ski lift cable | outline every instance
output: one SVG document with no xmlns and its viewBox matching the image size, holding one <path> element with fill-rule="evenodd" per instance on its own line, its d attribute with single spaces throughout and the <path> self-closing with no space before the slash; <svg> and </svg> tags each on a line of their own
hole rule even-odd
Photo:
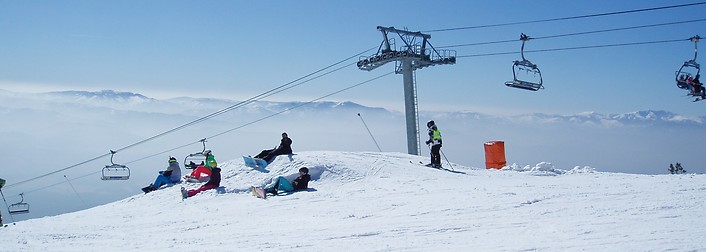
<svg viewBox="0 0 706 252">
<path fill-rule="evenodd" d="M 30 194 L 34 192 L 40 191 L 45 189 L 66 183 L 66 181 L 61 181 L 59 182 L 31 190 L 26 191 L 23 193 L 27 194 Z M 69 181 L 73 181 L 100 173 L 102 172 L 100 171 L 96 171 L 88 174 L 83 175 L 70 179 L 69 180 Z"/>
<path fill-rule="evenodd" d="M 695 3 L 683 4 L 639 9 L 602 13 L 556 18 L 527 21 L 523 21 L 504 23 L 484 25 L 461 27 L 429 30 L 422 31 L 426 33 L 452 31 L 485 28 L 507 26 L 548 22 L 570 20 L 577 19 L 598 17 L 614 15 L 618 15 L 642 12 L 661 10 L 676 8 L 687 7 L 706 4 L 706 2 L 697 2 Z"/>
<path fill-rule="evenodd" d="M 636 42 L 629 43 L 609 44 L 603 45 L 583 46 L 562 48 L 544 49 L 533 50 L 523 51 L 526 53 L 549 52 L 554 51 L 577 50 L 582 49 L 605 48 L 610 47 L 629 46 L 651 44 L 667 43 L 678 42 L 682 42 L 689 39 L 678 39 L 674 40 L 666 40 L 656 41 Z M 502 55 L 517 54 L 521 52 L 513 51 L 515 52 L 502 52 L 494 53 L 476 54 L 456 56 L 458 58 L 480 57 L 485 56 L 495 56 Z"/>
<path fill-rule="evenodd" d="M 263 98 L 279 93 L 294 87 L 316 79 L 350 66 L 356 63 L 350 63 L 350 64 L 343 66 L 320 75 L 315 77 L 313 77 L 295 85 L 285 88 L 262 97 Z M 137 162 L 146 159 L 150 158 L 179 149 L 184 148 L 188 146 L 193 144 L 198 143 L 207 138 L 203 138 L 203 139 L 180 146 L 158 153 L 151 155 L 125 163 L 125 164 L 129 164 Z M 59 182 L 54 184 L 53 184 L 36 189 L 35 190 L 27 191 L 29 193 L 41 190 L 58 185 L 65 182 Z M 86 177 L 100 172 L 99 170 L 98 172 L 94 172 L 75 178 L 70 179 L 71 181 Z M 112 151 L 106 155 L 112 154 L 116 151 Z M 252 123 L 241 126 L 243 127 L 252 124 Z M 213 138 L 212 136 L 208 138 Z M 229 131 L 236 130 L 234 129 Z"/>
<path fill-rule="evenodd" d="M 214 135 L 208 138 L 214 138 L 244 127 L 248 126 L 255 123 L 262 121 L 281 114 L 310 104 L 323 99 L 340 93 L 354 88 L 384 77 L 396 73 L 393 71 L 382 75 L 378 76 L 339 90 L 300 104 L 283 110 L 279 112 L 273 114 L 242 125 L 225 131 Z"/>
<path fill-rule="evenodd" d="M 678 21 L 666 23 L 662 23 L 645 25 L 628 27 L 616 28 L 600 30 L 580 32 L 563 34 L 551 35 L 540 37 L 532 37 L 532 39 L 542 39 L 563 37 L 572 36 L 592 34 L 599 33 L 620 31 L 654 27 L 680 24 L 706 21 L 706 17 L 705 19 L 699 19 L 682 21 Z M 440 48 L 450 48 L 472 46 L 484 45 L 506 43 L 513 43 L 517 42 L 517 39 L 510 40 L 503 40 L 484 42 L 471 43 L 437 47 Z"/>
<path fill-rule="evenodd" d="M 111 153 L 107 153 L 90 159 L 70 166 L 54 171 L 35 177 L 5 186 L 7 188 L 19 185 L 35 180 L 46 177 L 51 175 L 77 167 L 81 165 L 101 159 L 107 157 Z"/>
<path fill-rule="evenodd" d="M 115 150 L 115 153 L 137 146 L 182 129 L 196 124 L 227 112 L 239 107 L 243 106 L 268 96 L 272 93 L 276 92 L 302 80 L 316 74 L 359 56 L 374 49 L 374 47 L 365 50 L 349 57 L 332 64 L 284 84 L 243 101 L 200 118 L 166 131 L 132 144 Z M 35 177 L 4 186 L 7 188 L 16 186 L 35 180 L 49 176 L 100 159 L 112 154 L 113 150 L 111 153 L 104 154 L 76 164 L 54 171 Z"/>
<path fill-rule="evenodd" d="M 209 139 L 214 138 L 225 134 L 245 127 L 281 114 L 304 106 L 320 100 L 334 95 L 351 89 L 365 84 L 384 77 L 395 73 L 390 71 L 389 73 L 381 75 L 377 77 L 358 83 L 340 90 L 336 91 L 301 104 L 293 107 L 288 108 L 279 112 L 273 114 L 242 125 L 225 131 L 206 138 Z M 201 140 L 193 142 L 158 153 L 125 163 L 128 164 L 136 162 L 159 155 L 175 150 L 186 147 L 192 144 L 197 143 L 202 141 Z M 24 192 L 26 193 L 30 193 L 42 190 L 59 185 L 65 183 L 65 181 L 61 181 L 56 183 L 39 188 Z M 77 180 L 83 178 L 102 172 L 100 171 L 90 173 L 74 178 L 68 180 L 70 181 Z"/>
<path fill-rule="evenodd" d="M 311 78 L 303 81 L 297 84 L 288 86 L 288 87 L 281 89 L 277 91 L 261 97 L 261 99 L 283 92 L 287 90 L 306 83 L 327 75 L 345 68 L 357 64 L 355 63 L 351 63 L 330 71 Z M 201 142 L 206 139 L 210 139 L 216 136 L 212 136 L 206 138 L 180 146 L 158 153 L 125 163 L 128 164 L 136 162 L 157 156 L 163 154 L 179 149 L 184 148 L 190 145 Z M 215 135 L 218 136 L 220 135 Z"/>
<path fill-rule="evenodd" d="M 565 34 L 548 36 L 540 37 L 533 37 L 533 39 L 541 39 L 561 37 L 591 34 L 595 33 L 610 32 L 628 30 L 635 29 L 648 28 L 662 26 L 681 24 L 688 23 L 697 22 L 701 22 L 706 21 L 706 18 L 702 19 L 699 19 L 682 21 L 678 21 L 666 23 L 654 24 L 637 26 L 629 27 L 617 28 L 601 30 L 593 31 L 581 32 Z"/>
<path fill-rule="evenodd" d="M 375 48 L 371 48 L 366 50 L 318 70 L 308 74 L 260 94 L 215 112 L 185 124 L 164 132 L 138 142 L 119 149 L 117 151 L 128 149 L 176 131 L 193 125 L 217 116 L 225 113 L 263 98 L 269 96 L 268 94 L 272 93 L 291 85 L 301 80 L 309 77 L 325 70 L 331 68 L 344 62 L 354 58 L 367 52 Z"/>
<path fill-rule="evenodd" d="M 173 151 L 187 147 L 193 144 L 200 143 L 201 141 L 200 139 L 199 141 L 191 142 L 174 148 L 167 150 L 154 154 L 127 162 L 126 163 L 126 164 L 130 164 L 134 163 L 150 158 L 155 157 L 159 155 L 165 154 Z"/>
</svg>

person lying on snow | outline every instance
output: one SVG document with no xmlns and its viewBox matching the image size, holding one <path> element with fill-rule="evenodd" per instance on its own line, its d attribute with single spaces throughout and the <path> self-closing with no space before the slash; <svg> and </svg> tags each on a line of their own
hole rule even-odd
<svg viewBox="0 0 706 252">
<path fill-rule="evenodd" d="M 217 167 L 213 167 L 211 171 L 212 171 L 208 181 L 207 183 L 196 189 L 192 189 L 187 191 L 184 187 L 181 187 L 181 190 L 183 198 L 186 198 L 191 197 L 203 191 L 204 191 L 216 188 L 220 186 L 221 176 L 221 169 Z"/>
<path fill-rule="evenodd" d="M 288 136 L 286 132 L 285 131 L 282 135 L 281 144 L 280 142 L 279 146 L 273 149 L 264 150 L 254 157 L 255 158 L 264 159 L 267 163 L 271 163 L 274 158 L 279 155 L 290 154 L 292 154 L 292 150 L 291 147 L 292 141 Z"/>
<path fill-rule="evenodd" d="M 265 192 L 270 194 L 277 195 L 279 191 L 291 192 L 295 191 L 306 190 L 308 187 L 308 183 L 311 178 L 308 173 L 309 171 L 307 167 L 303 167 L 299 169 L 299 176 L 291 182 L 282 176 L 277 177 L 275 180 L 264 188 Z"/>
<path fill-rule="evenodd" d="M 155 180 L 155 182 L 146 187 L 142 188 L 142 191 L 146 193 L 159 189 L 163 185 L 170 184 L 179 183 L 181 179 L 181 171 L 180 166 L 175 157 L 170 157 L 168 161 L 169 165 L 165 171 L 159 171 L 159 174 Z"/>
</svg>

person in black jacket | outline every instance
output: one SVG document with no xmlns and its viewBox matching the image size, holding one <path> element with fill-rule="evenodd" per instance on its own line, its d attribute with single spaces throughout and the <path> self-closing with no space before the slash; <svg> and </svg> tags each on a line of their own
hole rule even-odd
<svg viewBox="0 0 706 252">
<path fill-rule="evenodd" d="M 282 135 L 281 144 L 280 142 L 279 146 L 273 149 L 264 150 L 254 157 L 255 158 L 264 159 L 267 163 L 271 163 L 274 158 L 275 157 L 279 155 L 290 154 L 292 154 L 292 150 L 291 147 L 292 141 L 288 136 L 286 132 L 285 131 Z"/>
<path fill-rule="evenodd" d="M 181 187 L 181 190 L 183 198 L 186 198 L 191 197 L 203 191 L 212 189 L 216 188 L 220 186 L 221 176 L 221 169 L 217 167 L 214 167 L 207 183 L 203 185 L 197 189 L 192 189 L 187 191 L 184 187 Z"/>
<path fill-rule="evenodd" d="M 279 190 L 289 192 L 304 190 L 308 189 L 308 183 L 311 179 L 311 176 L 308 174 L 309 170 L 306 166 L 299 169 L 299 176 L 291 182 L 282 176 L 277 177 L 274 181 L 264 188 L 265 192 L 277 195 Z"/>
</svg>

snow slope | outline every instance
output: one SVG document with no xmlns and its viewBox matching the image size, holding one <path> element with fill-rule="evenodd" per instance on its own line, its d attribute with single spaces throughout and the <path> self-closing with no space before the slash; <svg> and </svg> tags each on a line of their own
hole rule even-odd
<svg viewBox="0 0 706 252">
<path fill-rule="evenodd" d="M 313 151 L 278 157 L 266 170 L 255 170 L 244 166 L 241 159 L 221 163 L 223 178 L 220 189 L 205 192 L 183 201 L 176 186 L 77 212 L 23 221 L 0 230 L 0 251 L 82 251 L 98 249 L 110 251 L 264 251 L 574 251 L 621 251 L 706 250 L 706 175 L 641 175 L 595 172 L 589 167 L 578 167 L 569 171 L 558 170 L 548 163 L 522 168 L 516 165 L 500 171 L 454 165 L 455 173 L 417 165 L 425 158 L 399 153 Z M 293 175 L 302 166 L 309 166 L 312 175 L 311 190 L 261 200 L 250 195 L 249 186 L 268 183 L 273 177 Z M 199 184 L 185 184 L 190 189 Z"/>
</svg>

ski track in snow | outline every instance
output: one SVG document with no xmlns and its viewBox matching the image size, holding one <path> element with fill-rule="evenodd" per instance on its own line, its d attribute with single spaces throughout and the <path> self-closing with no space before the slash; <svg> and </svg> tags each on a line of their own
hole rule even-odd
<svg viewBox="0 0 706 252">
<path fill-rule="evenodd" d="M 706 250 L 706 175 L 642 175 L 595 172 L 553 172 L 549 169 L 521 172 L 513 170 L 489 170 L 454 165 L 455 173 L 412 164 L 427 159 L 400 153 L 311 151 L 279 157 L 263 171 L 243 166 L 242 159 L 222 163 L 223 177 L 220 189 L 207 191 L 182 201 L 178 185 L 78 212 L 24 221 L 0 230 L 0 251 L 84 251 L 91 248 L 112 251 L 170 251 L 176 249 L 190 251 L 435 251 L 571 251 L 578 250 L 601 251 L 623 251 Z M 250 185 L 265 185 L 278 176 L 293 178 L 301 166 L 308 166 L 312 177 L 311 190 L 262 200 L 252 196 L 249 191 Z M 196 188 L 201 184 L 181 184 L 188 188 Z"/>
</svg>

